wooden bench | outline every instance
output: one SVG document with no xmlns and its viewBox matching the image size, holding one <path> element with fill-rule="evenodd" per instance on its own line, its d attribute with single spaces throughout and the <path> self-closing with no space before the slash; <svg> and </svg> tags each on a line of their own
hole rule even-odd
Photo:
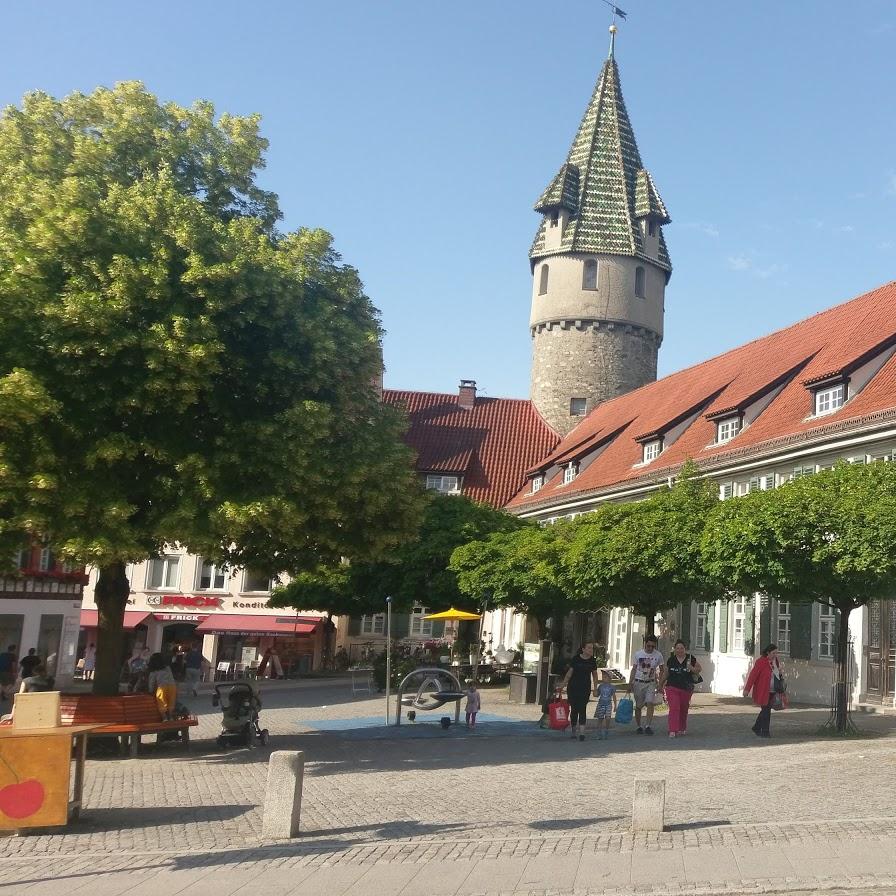
<svg viewBox="0 0 896 896">
<path fill-rule="evenodd" d="M 137 757 L 142 735 L 155 733 L 159 742 L 163 733 L 171 731 L 179 732 L 182 744 L 189 745 L 189 729 L 199 723 L 195 716 L 168 721 L 162 719 L 154 696 L 147 694 L 104 696 L 89 694 L 61 694 L 61 707 L 62 725 L 103 724 L 103 728 L 93 733 L 92 736 L 118 735 L 123 749 L 129 741 L 130 757 Z"/>
</svg>

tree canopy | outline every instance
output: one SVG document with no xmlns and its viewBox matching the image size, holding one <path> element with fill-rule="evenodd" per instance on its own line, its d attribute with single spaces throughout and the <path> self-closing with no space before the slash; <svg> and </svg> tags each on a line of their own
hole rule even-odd
<svg viewBox="0 0 896 896">
<path fill-rule="evenodd" d="M 276 571 L 305 569 L 346 556 L 360 559 L 376 555 L 405 539 L 418 520 L 419 493 L 399 414 L 381 404 L 373 386 L 381 368 L 379 319 L 354 270 L 341 262 L 327 233 L 311 230 L 280 233 L 278 200 L 256 184 L 267 144 L 254 117 L 220 116 L 205 101 L 188 108 L 159 101 L 136 82 L 59 99 L 35 92 L 0 115 L 0 420 L 0 553 L 5 559 L 25 536 L 48 537 L 61 557 L 100 567 L 98 688 L 110 688 L 120 659 L 108 643 L 118 637 L 127 589 L 123 564 L 152 556 L 172 542 L 215 560 Z"/>
<path fill-rule="evenodd" d="M 670 487 L 665 486 L 644 501 L 621 504 L 607 504 L 580 519 L 566 554 L 561 579 L 583 610 L 600 603 L 616 606 L 629 606 L 647 619 L 647 631 L 652 633 L 655 613 L 672 608 L 684 601 L 716 599 L 719 595 L 716 582 L 703 566 L 701 554 L 701 537 L 710 512 L 718 502 L 717 490 L 711 483 L 698 477 L 696 468 L 689 465 L 683 469 L 677 481 Z"/>
</svg>

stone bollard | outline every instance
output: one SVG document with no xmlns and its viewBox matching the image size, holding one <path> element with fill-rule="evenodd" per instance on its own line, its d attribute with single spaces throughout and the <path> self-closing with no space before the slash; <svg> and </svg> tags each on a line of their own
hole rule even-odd
<svg viewBox="0 0 896 896">
<path fill-rule="evenodd" d="M 632 832 L 661 832 L 664 828 L 665 789 L 665 779 L 642 780 L 634 779 L 632 826 Z"/>
<path fill-rule="evenodd" d="M 266 839 L 289 839 L 297 836 L 299 832 L 300 815 L 304 765 L 304 754 L 300 751 L 275 751 L 270 756 L 268 770 L 263 814 L 262 837 Z"/>
</svg>

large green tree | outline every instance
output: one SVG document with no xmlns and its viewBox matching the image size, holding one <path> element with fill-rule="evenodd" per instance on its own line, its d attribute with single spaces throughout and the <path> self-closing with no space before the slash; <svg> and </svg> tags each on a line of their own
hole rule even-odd
<svg viewBox="0 0 896 896">
<path fill-rule="evenodd" d="M 551 526 L 527 525 L 515 531 L 494 533 L 484 540 L 471 542 L 456 549 L 452 555 L 450 567 L 456 574 L 460 591 L 472 598 L 489 595 L 494 606 L 511 607 L 533 617 L 538 623 L 541 636 L 548 635 L 547 623 L 550 618 L 560 623 L 570 608 L 567 595 L 558 578 L 571 527 L 568 523 L 560 522 Z M 561 640 L 562 626 L 558 624 L 551 630 L 555 640 Z"/>
<path fill-rule="evenodd" d="M 842 462 L 835 468 L 797 479 L 777 489 L 755 493 L 719 504 L 704 534 L 703 551 L 706 566 L 735 592 L 746 595 L 761 592 L 776 599 L 799 603 L 820 602 L 839 611 L 835 685 L 837 731 L 847 731 L 850 671 L 848 667 L 849 618 L 852 611 L 871 601 L 892 597 L 896 592 L 896 553 L 892 548 L 896 535 L 896 464 L 852 465 Z"/>
<path fill-rule="evenodd" d="M 450 606 L 475 611 L 480 607 L 482 595 L 463 591 L 458 586 L 456 570 L 450 565 L 452 554 L 459 546 L 482 539 L 495 532 L 509 532 L 527 525 L 517 517 L 460 496 L 450 496 L 428 493 L 422 521 L 415 535 L 380 555 L 376 561 L 362 560 L 326 565 L 297 578 L 276 591 L 271 605 L 306 609 L 312 606 L 352 616 L 382 611 L 387 597 L 392 597 L 394 610 L 406 613 L 415 604 L 427 606 L 434 611 L 446 609 Z"/>
<path fill-rule="evenodd" d="M 267 146 L 255 118 L 215 117 L 212 105 L 161 103 L 136 82 L 59 99 L 36 92 L 0 115 L 0 555 L 6 556 L 24 535 L 50 538 L 60 556 L 100 568 L 96 592 L 100 630 L 95 688 L 102 693 L 117 689 L 123 612 L 128 593 L 124 564 L 152 556 L 171 542 L 223 562 L 277 571 L 307 568 L 345 556 L 361 559 L 377 555 L 405 538 L 415 523 L 418 495 L 399 417 L 380 402 L 372 386 L 381 367 L 379 318 L 353 269 L 342 264 L 324 231 L 279 232 L 277 198 L 255 182 Z"/>
<path fill-rule="evenodd" d="M 580 518 L 566 554 L 561 580 L 585 609 L 597 603 L 631 608 L 646 619 L 647 633 L 653 634 L 655 614 L 687 601 L 715 599 L 719 592 L 717 583 L 701 562 L 701 539 L 709 514 L 718 502 L 716 487 L 700 477 L 694 465 L 687 465 L 672 487 L 664 486 L 645 501 L 601 506 L 595 513 Z"/>
</svg>

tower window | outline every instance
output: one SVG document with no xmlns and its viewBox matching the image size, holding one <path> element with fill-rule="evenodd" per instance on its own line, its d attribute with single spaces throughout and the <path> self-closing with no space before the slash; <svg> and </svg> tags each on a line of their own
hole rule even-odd
<svg viewBox="0 0 896 896">
<path fill-rule="evenodd" d="M 597 289 L 598 273 L 598 265 L 596 260 L 592 259 L 587 259 L 584 264 L 583 279 L 583 289 L 588 290 L 593 290 Z"/>
<path fill-rule="evenodd" d="M 549 266 L 545 264 L 542 265 L 540 270 L 539 291 L 539 295 L 545 295 L 548 290 Z"/>
<path fill-rule="evenodd" d="M 570 416 L 584 416 L 586 413 L 586 408 L 587 402 L 586 398 L 570 398 Z"/>
<path fill-rule="evenodd" d="M 551 213 L 550 218 L 550 227 L 554 228 L 558 226 L 559 222 L 559 212 L 555 210 Z"/>
<path fill-rule="evenodd" d="M 635 295 L 641 298 L 645 298 L 645 269 L 639 265 L 635 270 Z"/>
<path fill-rule="evenodd" d="M 652 237 L 656 236 L 656 221 L 652 219 L 648 219 L 647 225 L 648 235 Z"/>
</svg>

